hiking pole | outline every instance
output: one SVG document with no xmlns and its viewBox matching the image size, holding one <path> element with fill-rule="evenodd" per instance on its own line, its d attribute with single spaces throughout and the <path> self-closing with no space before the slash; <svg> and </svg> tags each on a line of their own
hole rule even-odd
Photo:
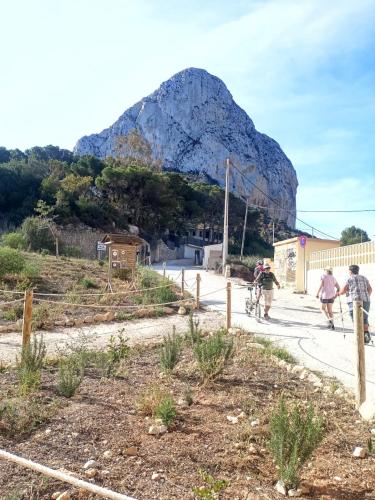
<svg viewBox="0 0 375 500">
<path fill-rule="evenodd" d="M 343 314 L 341 300 L 340 295 L 338 295 L 339 301 L 340 313 L 342 325 L 342 331 L 344 340 L 346 337 L 345 331 L 344 329 Z"/>
</svg>

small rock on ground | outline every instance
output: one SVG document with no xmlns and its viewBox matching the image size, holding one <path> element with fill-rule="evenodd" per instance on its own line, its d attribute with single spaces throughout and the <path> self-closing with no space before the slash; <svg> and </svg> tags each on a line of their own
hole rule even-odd
<svg viewBox="0 0 375 500">
<path fill-rule="evenodd" d="M 365 458 L 367 454 L 365 449 L 361 447 L 356 447 L 353 452 L 352 456 L 356 458 Z"/>
</svg>

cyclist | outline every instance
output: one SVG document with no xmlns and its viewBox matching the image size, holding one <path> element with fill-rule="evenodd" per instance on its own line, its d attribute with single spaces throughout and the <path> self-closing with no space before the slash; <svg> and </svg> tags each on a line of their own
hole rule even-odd
<svg viewBox="0 0 375 500">
<path fill-rule="evenodd" d="M 272 272 L 269 264 L 265 264 L 264 269 L 257 277 L 255 281 L 260 287 L 264 296 L 265 303 L 264 316 L 265 319 L 269 319 L 268 313 L 271 307 L 273 298 L 273 282 L 280 290 L 280 285 L 275 276 Z"/>
</svg>

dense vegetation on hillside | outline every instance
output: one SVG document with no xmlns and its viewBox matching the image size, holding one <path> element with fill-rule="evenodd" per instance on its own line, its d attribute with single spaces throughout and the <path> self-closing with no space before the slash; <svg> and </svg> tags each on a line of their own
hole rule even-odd
<svg viewBox="0 0 375 500">
<path fill-rule="evenodd" d="M 0 148 L 0 230 L 11 229 L 20 225 L 26 217 L 34 215 L 38 200 L 42 200 L 57 224 L 82 223 L 92 227 L 125 229 L 129 224 L 139 226 L 143 235 L 151 241 L 168 234 L 177 239 L 185 234 L 188 225 L 202 223 L 207 227 L 222 226 L 224 191 L 216 185 L 199 182 L 177 172 L 161 172 L 159 168 L 137 157 L 107 158 L 104 162 L 94 157 L 74 157 L 71 152 L 54 146 L 32 148 L 24 152 Z M 245 248 L 249 253 L 270 250 L 271 231 L 264 213 L 257 210 L 250 210 L 248 218 L 248 229 Z M 245 206 L 242 200 L 231 195 L 230 204 L 230 232 L 232 251 L 239 251 Z M 277 222 L 276 232 L 287 229 Z"/>
</svg>

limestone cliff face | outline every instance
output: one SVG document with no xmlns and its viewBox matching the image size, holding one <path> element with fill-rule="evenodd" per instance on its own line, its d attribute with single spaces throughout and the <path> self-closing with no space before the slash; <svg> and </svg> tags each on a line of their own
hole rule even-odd
<svg viewBox="0 0 375 500">
<path fill-rule="evenodd" d="M 236 170 L 232 168 L 231 189 L 235 194 L 250 197 L 250 203 L 269 207 L 270 211 L 293 227 L 295 223 L 295 209 L 296 191 L 298 183 L 294 168 L 276 141 L 256 130 L 251 119 L 234 101 L 230 93 L 222 81 L 204 70 L 193 68 L 189 68 L 175 75 L 163 84 L 153 93 L 130 108 L 110 127 L 97 134 L 82 137 L 77 143 L 74 150 L 75 154 L 82 155 L 90 154 L 102 158 L 117 155 L 118 136 L 125 136 L 135 130 L 151 144 L 153 158 L 161 162 L 163 169 L 176 169 L 183 172 L 198 171 L 206 174 L 223 186 L 225 181 L 225 170 L 226 158 L 230 157 L 234 165 L 245 175 L 248 180 L 244 179 Z M 286 210 L 279 211 L 280 206 Z"/>
</svg>

